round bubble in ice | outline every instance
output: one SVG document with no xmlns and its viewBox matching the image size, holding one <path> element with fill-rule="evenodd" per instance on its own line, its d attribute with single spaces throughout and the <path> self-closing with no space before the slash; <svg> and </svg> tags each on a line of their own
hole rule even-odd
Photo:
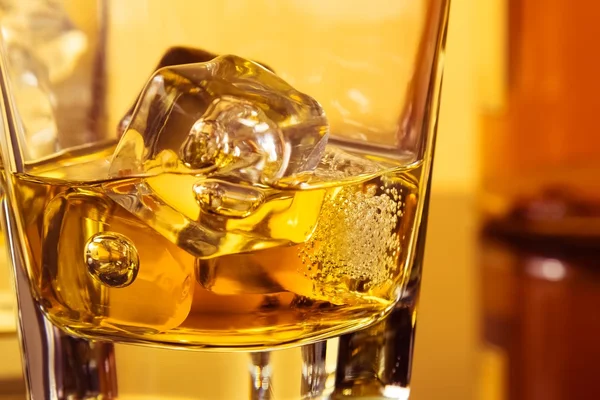
<svg viewBox="0 0 600 400">
<path fill-rule="evenodd" d="M 246 217 L 253 213 L 265 200 L 265 193 L 258 189 L 251 186 L 238 184 L 212 179 L 206 179 L 198 182 L 193 186 L 193 190 L 196 201 L 204 211 L 229 217 L 238 218 Z"/>
<path fill-rule="evenodd" d="M 234 170 L 252 182 L 278 179 L 283 175 L 290 157 L 289 148 L 281 131 L 276 124 L 257 105 L 245 100 L 230 96 L 223 96 L 215 99 L 208 108 L 203 116 L 193 125 L 189 135 L 180 148 L 179 155 L 185 165 L 193 169 L 197 169 L 214 166 L 223 172 L 223 169 Z"/>
<path fill-rule="evenodd" d="M 133 283 L 138 273 L 140 263 L 138 252 L 132 241 L 124 235 L 114 232 L 100 232 L 93 235 L 86 243 L 84 247 L 84 261 L 91 276 L 103 284 L 113 288 L 121 288 L 126 287 Z"/>
</svg>

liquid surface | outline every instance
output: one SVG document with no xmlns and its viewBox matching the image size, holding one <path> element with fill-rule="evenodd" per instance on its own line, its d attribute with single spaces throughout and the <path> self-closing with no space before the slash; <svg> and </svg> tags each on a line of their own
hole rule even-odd
<svg viewBox="0 0 600 400">
<path fill-rule="evenodd" d="M 119 340 L 205 347 L 249 347 L 272 346 L 330 336 L 359 328 L 379 319 L 394 305 L 402 290 L 409 266 L 407 262 L 416 221 L 420 168 L 392 168 L 366 177 L 303 189 L 272 190 L 257 208 L 244 215 L 227 216 L 202 210 L 202 202 L 196 203 L 197 186 L 181 184 L 190 176 L 165 174 L 147 178 L 131 178 L 101 182 L 93 180 L 106 165 L 106 157 L 113 148 L 91 148 L 45 161 L 31 170 L 37 175 L 14 175 L 13 179 L 28 258 L 29 273 L 43 311 L 58 326 L 72 333 L 88 337 L 109 337 Z M 202 257 L 183 249 L 181 236 L 196 233 L 182 228 L 175 219 L 168 227 L 157 227 L 156 218 L 166 204 L 152 201 L 157 198 L 184 213 L 193 206 L 197 221 L 223 233 L 220 245 L 247 249 L 243 252 Z M 129 185 L 149 185 L 154 192 L 141 200 L 155 213 L 138 213 L 114 200 L 115 187 L 123 191 Z"/>
</svg>

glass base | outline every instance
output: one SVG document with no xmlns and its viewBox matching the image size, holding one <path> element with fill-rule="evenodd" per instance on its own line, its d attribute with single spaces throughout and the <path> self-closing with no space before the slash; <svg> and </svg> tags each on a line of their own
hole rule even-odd
<svg viewBox="0 0 600 400">
<path fill-rule="evenodd" d="M 183 400 L 202 399 L 298 400 L 303 399 L 408 399 L 411 363 L 415 329 L 415 300 L 403 301 L 382 321 L 363 330 L 307 345 L 278 350 L 258 352 L 214 352 L 168 349 L 108 342 L 96 342 L 70 336 L 53 326 L 41 313 L 33 301 L 22 269 L 16 268 L 20 317 L 20 330 L 29 398 L 36 400 L 179 399 Z"/>
<path fill-rule="evenodd" d="M 409 399 L 409 375 L 414 329 L 411 307 L 398 307 L 385 321 L 366 329 L 350 334 L 304 346 L 273 351 L 225 353 L 167 349 L 136 345 L 89 341 L 68 336 L 44 321 L 46 341 L 49 345 L 36 354 L 31 351 L 27 351 L 27 364 L 36 362 L 49 367 L 33 371 L 29 367 L 27 377 L 31 399 L 159 399 L 282 399 L 286 400 L 317 399 Z"/>
<path fill-rule="evenodd" d="M 210 353 L 198 351 L 182 351 L 161 349 L 130 345 L 108 344 L 100 345 L 111 349 L 111 356 L 103 352 L 111 362 L 109 371 L 103 371 L 107 378 L 115 383 L 105 395 L 109 398 L 130 399 L 158 398 L 163 399 L 361 399 L 407 399 L 409 391 L 406 385 L 406 378 L 399 367 L 403 357 L 395 357 L 387 343 L 388 354 L 386 354 L 385 336 L 368 329 L 357 336 L 350 335 L 296 348 L 256 353 Z M 79 393 L 82 399 L 87 394 Z M 393 376 L 395 367 L 398 372 Z M 93 396 L 98 393 L 87 393 Z"/>
</svg>

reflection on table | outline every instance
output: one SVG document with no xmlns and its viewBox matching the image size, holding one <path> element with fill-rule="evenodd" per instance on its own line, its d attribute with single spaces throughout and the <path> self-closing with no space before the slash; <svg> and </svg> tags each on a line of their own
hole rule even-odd
<svg viewBox="0 0 600 400">
<path fill-rule="evenodd" d="M 573 243 L 570 247 L 563 242 L 544 242 L 521 238 L 514 240 L 484 232 L 480 240 L 481 296 L 482 315 L 481 322 L 483 341 L 483 382 L 490 390 L 488 396 L 480 400 L 585 400 L 600 399 L 600 386 L 597 382 L 599 372 L 600 344 L 600 248 L 581 247 Z"/>
</svg>

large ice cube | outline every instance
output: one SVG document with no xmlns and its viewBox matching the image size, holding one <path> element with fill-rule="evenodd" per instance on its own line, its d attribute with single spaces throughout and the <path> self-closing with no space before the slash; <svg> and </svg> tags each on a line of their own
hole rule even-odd
<svg viewBox="0 0 600 400">
<path fill-rule="evenodd" d="M 323 190 L 300 192 L 274 190 L 268 185 L 285 177 L 314 170 L 321 161 L 328 135 L 327 119 L 317 101 L 297 91 L 271 72 L 258 64 L 235 56 L 221 56 L 209 62 L 174 66 L 160 69 L 153 76 L 141 94 L 130 121 L 115 151 L 109 171 L 109 178 L 131 178 L 112 180 L 104 185 L 112 198 L 164 236 L 196 256 L 202 258 L 304 242 L 314 230 L 324 194 Z"/>
<path fill-rule="evenodd" d="M 131 120 L 116 150 L 109 173 L 112 178 L 130 175 L 154 175 L 167 172 L 214 174 L 233 176 L 248 182 L 267 184 L 283 177 L 314 169 L 321 159 L 328 136 L 328 125 L 323 110 L 316 100 L 294 89 L 280 78 L 260 65 L 236 56 L 221 56 L 209 62 L 166 67 L 156 72 L 143 90 Z"/>
</svg>

